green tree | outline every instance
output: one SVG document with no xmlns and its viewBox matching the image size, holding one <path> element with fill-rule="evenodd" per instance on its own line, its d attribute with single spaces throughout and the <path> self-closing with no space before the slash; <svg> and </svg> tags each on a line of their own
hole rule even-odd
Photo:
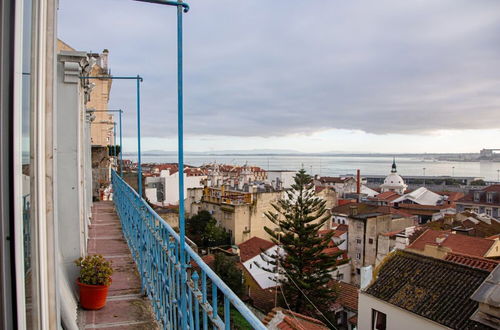
<svg viewBox="0 0 500 330">
<path fill-rule="evenodd" d="M 201 239 L 203 247 L 211 247 L 223 245 L 226 245 L 230 243 L 230 238 L 228 233 L 222 228 L 218 226 L 215 219 L 211 219 L 205 227 L 204 231 L 201 235 Z"/>
<path fill-rule="evenodd" d="M 198 213 L 187 220 L 187 229 L 190 234 L 195 235 L 200 235 L 204 232 L 207 225 L 210 221 L 214 220 L 212 216 L 208 211 L 203 210 L 198 212 Z"/>
<path fill-rule="evenodd" d="M 214 266 L 214 270 L 223 281 L 230 287 L 233 292 L 239 296 L 243 293 L 243 274 L 241 270 L 237 267 L 234 259 L 230 257 L 223 253 L 216 253 L 215 256 Z"/>
<path fill-rule="evenodd" d="M 329 220 L 329 215 L 325 206 L 326 202 L 315 195 L 313 180 L 302 168 L 295 176 L 292 188 L 286 192 L 286 196 L 272 205 L 275 211 L 266 213 L 267 218 L 278 227 L 279 232 L 264 226 L 265 231 L 270 235 L 273 242 L 281 247 L 282 252 L 271 255 L 263 253 L 262 258 L 272 266 L 268 269 L 258 266 L 268 271 L 280 274 L 279 281 L 287 303 L 293 311 L 308 314 L 312 316 L 318 316 L 317 308 L 330 319 L 328 307 L 337 298 L 337 290 L 332 284 L 332 273 L 336 268 L 338 257 L 342 255 L 342 251 L 325 253 L 327 248 L 332 246 L 332 233 L 320 237 L 318 231 Z"/>
<path fill-rule="evenodd" d="M 484 180 L 480 179 L 473 181 L 469 184 L 472 185 L 481 186 L 485 186 L 486 184 Z"/>
</svg>

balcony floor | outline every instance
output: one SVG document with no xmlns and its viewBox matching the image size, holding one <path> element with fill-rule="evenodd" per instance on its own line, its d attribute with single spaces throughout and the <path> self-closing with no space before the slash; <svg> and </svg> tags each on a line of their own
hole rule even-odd
<svg viewBox="0 0 500 330">
<path fill-rule="evenodd" d="M 103 309 L 96 311 L 88 311 L 82 310 L 82 320 L 84 324 L 84 329 L 158 329 L 149 300 L 141 295 L 140 290 L 141 285 L 138 273 L 127 244 L 123 236 L 119 219 L 116 213 L 112 202 L 95 202 L 93 208 L 93 216 L 89 232 L 88 254 L 100 254 L 112 262 L 114 271 L 106 305 Z"/>
</svg>

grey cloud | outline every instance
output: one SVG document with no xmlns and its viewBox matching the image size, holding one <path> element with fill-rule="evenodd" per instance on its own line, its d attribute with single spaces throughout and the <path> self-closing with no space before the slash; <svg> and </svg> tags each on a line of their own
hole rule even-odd
<svg viewBox="0 0 500 330">
<path fill-rule="evenodd" d="M 187 133 L 192 135 L 279 136 L 295 133 L 308 133 L 328 129 L 355 129 L 378 134 L 397 133 L 428 133 L 442 129 L 481 129 L 498 127 L 500 99 L 500 1 L 368 1 L 360 2 L 326 1 L 307 2 L 301 1 L 276 1 L 192 0 L 190 4 L 192 9 L 185 17 L 185 120 Z M 79 49 L 93 50 L 110 49 L 112 70 L 116 74 L 140 74 L 144 76 L 142 104 L 143 110 L 143 134 L 147 136 L 173 136 L 176 131 L 176 77 L 175 10 L 123 0 L 93 0 L 85 1 L 61 0 L 60 35 L 68 43 Z M 127 108 L 126 135 L 135 135 L 135 92 L 133 83 L 115 81 L 112 92 L 112 106 Z"/>
</svg>

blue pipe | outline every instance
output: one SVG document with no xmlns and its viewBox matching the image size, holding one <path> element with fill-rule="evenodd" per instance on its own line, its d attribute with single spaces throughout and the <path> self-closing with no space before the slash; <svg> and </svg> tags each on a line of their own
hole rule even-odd
<svg viewBox="0 0 500 330">
<path fill-rule="evenodd" d="M 186 293 L 186 287 L 187 283 L 186 274 L 186 258 L 184 249 L 185 247 L 185 221 L 184 198 L 184 168 L 183 129 L 183 62 L 182 39 L 182 6 L 178 4 L 177 9 L 177 53 L 178 85 L 178 140 L 179 192 L 179 214 L 180 246 L 180 260 L 181 264 L 184 269 L 181 272 L 181 300 L 182 322 L 182 329 L 187 329 L 187 316 Z"/>
<path fill-rule="evenodd" d="M 142 199 L 143 194 L 142 189 L 142 175 L 141 154 L 141 140 L 140 119 L 140 83 L 142 80 L 139 75 L 137 75 L 136 79 L 136 86 L 137 98 L 136 96 L 137 104 L 137 118 L 138 150 L 138 175 L 137 173 L 138 179 L 138 192 Z"/>
<path fill-rule="evenodd" d="M 189 6 L 187 3 L 173 1 L 161 0 L 136 0 L 134 1 L 143 2 L 157 4 L 167 5 L 174 6 L 181 6 L 185 9 L 182 10 L 186 13 L 188 12 L 190 7 Z"/>
</svg>

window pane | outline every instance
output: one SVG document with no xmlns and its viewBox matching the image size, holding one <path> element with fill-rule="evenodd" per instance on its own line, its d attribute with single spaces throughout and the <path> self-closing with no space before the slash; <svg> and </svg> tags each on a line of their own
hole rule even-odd
<svg viewBox="0 0 500 330">
<path fill-rule="evenodd" d="M 32 157 L 31 150 L 32 145 L 31 94 L 31 36 L 32 4 L 32 0 L 23 0 L 23 35 L 22 64 L 23 73 L 22 84 L 22 113 L 21 118 L 22 128 L 21 135 L 22 181 L 22 215 L 24 265 L 25 287 L 26 321 L 28 330 L 32 326 L 33 322 L 34 306 L 35 300 L 32 299 L 34 290 L 32 255 L 32 223 L 33 219 L 32 214 L 32 188 L 33 174 L 31 161 Z"/>
</svg>

